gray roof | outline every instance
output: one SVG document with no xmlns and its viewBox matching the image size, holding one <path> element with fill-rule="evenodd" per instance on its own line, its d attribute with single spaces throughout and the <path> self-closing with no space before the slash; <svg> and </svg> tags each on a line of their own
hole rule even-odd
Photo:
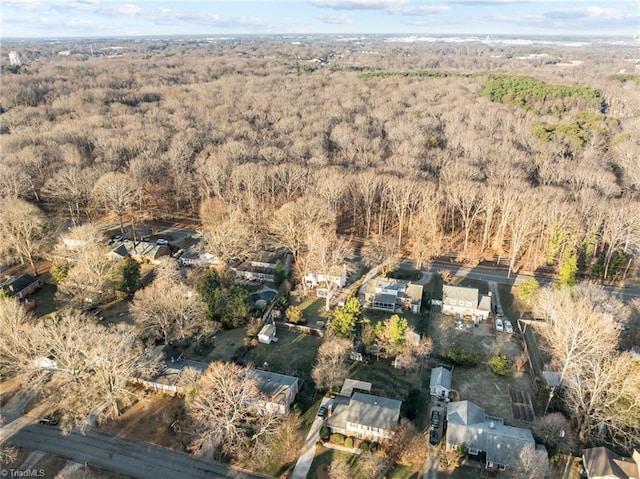
<svg viewBox="0 0 640 479">
<path fill-rule="evenodd" d="M 481 295 L 480 298 L 477 309 L 483 311 L 491 311 L 491 299 L 489 296 L 485 295 Z"/>
<path fill-rule="evenodd" d="M 24 274 L 15 278 L 7 280 L 1 287 L 9 297 L 19 293 L 23 290 L 35 283 L 39 281 L 38 278 L 28 274 Z"/>
<path fill-rule="evenodd" d="M 458 300 L 462 300 L 471 302 L 474 306 L 478 304 L 479 296 L 479 292 L 477 288 L 459 286 L 449 285 L 443 285 L 443 300 L 450 299 Z"/>
<path fill-rule="evenodd" d="M 414 302 L 419 302 L 422 300 L 423 290 L 423 285 L 417 284 L 409 284 L 406 289 L 405 295 L 410 298 Z"/>
<path fill-rule="evenodd" d="M 482 408 L 468 401 L 449 402 L 447 413 L 448 427 L 446 437 L 447 443 L 451 445 L 463 445 L 486 452 L 486 460 L 495 464 L 499 464 L 514 468 L 518 468 L 521 463 L 520 459 L 522 451 L 529 447 L 535 450 L 536 446 L 531 430 L 504 425 L 502 418 L 487 416 Z"/>
<path fill-rule="evenodd" d="M 372 387 L 372 383 L 353 379 L 346 378 L 339 394 L 343 396 L 351 397 L 354 389 L 370 392 Z"/>
<path fill-rule="evenodd" d="M 375 302 L 395 305 L 396 301 L 396 296 L 395 296 L 391 294 L 376 294 L 373 301 Z"/>
<path fill-rule="evenodd" d="M 443 367 L 437 367 L 431 370 L 431 376 L 430 387 L 441 386 L 449 390 L 451 389 L 452 377 L 451 371 Z"/>
<path fill-rule="evenodd" d="M 359 424 L 382 429 L 387 429 L 398 422 L 400 414 L 401 405 L 401 401 L 362 393 L 354 393 L 349 404 L 346 416 L 346 421 L 355 424 Z"/>
<path fill-rule="evenodd" d="M 286 392 L 290 389 L 294 389 L 297 394 L 298 390 L 298 385 L 299 379 L 296 377 L 289 376 L 268 371 L 255 369 L 252 371 L 256 374 L 258 381 L 258 386 L 261 392 L 265 394 L 270 400 L 275 400 L 272 402 L 277 402 L 278 397 L 281 395 L 287 396 Z"/>
</svg>

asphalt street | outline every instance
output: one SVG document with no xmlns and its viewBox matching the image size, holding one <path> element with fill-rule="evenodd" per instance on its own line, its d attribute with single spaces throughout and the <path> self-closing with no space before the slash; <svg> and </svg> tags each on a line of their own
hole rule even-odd
<svg viewBox="0 0 640 479">
<path fill-rule="evenodd" d="M 263 479 L 269 476 L 251 473 L 219 463 L 200 460 L 189 455 L 133 439 L 95 430 L 89 430 L 85 434 L 73 433 L 65 435 L 56 427 L 33 424 L 21 429 L 8 438 L 8 442 L 16 446 L 53 454 L 110 471 L 141 479 L 174 479 L 178 478 L 201 479 L 221 478 L 234 479 Z"/>
</svg>

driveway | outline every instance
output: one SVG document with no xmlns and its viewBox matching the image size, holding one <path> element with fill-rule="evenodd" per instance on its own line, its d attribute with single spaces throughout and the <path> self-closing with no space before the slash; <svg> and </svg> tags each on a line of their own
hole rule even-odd
<svg viewBox="0 0 640 479">
<path fill-rule="evenodd" d="M 319 432 L 324 422 L 323 418 L 316 417 L 307 436 L 305 443 L 298 458 L 297 462 L 290 479 L 306 479 L 315 455 L 316 447 L 316 443 L 319 439 Z M 324 397 L 321 402 L 321 406 L 326 406 L 332 399 Z"/>
</svg>

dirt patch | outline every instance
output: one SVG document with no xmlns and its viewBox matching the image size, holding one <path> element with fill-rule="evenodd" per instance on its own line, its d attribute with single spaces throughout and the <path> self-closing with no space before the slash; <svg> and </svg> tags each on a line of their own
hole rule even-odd
<svg viewBox="0 0 640 479">
<path fill-rule="evenodd" d="M 494 354 L 503 353 L 514 362 L 523 351 L 519 336 L 496 331 L 492 321 L 483 322 L 476 326 L 469 320 L 457 320 L 453 317 L 434 313 L 430 327 L 434 342 L 436 355 L 441 351 L 454 347 L 471 349 L 477 352 L 480 358 L 480 364 L 473 368 L 465 368 L 457 367 L 453 369 L 452 387 L 459 395 L 455 399 L 472 401 L 485 409 L 488 414 L 504 418 L 505 422 L 512 424 L 525 423 L 533 420 L 535 416 L 531 397 L 535 397 L 532 387 L 532 380 L 529 374 L 506 377 L 496 375 L 487 367 L 487 362 Z"/>
<path fill-rule="evenodd" d="M 63 468 L 64 468 L 68 461 L 67 459 L 58 456 L 50 455 L 46 455 L 30 468 L 31 471 L 38 471 L 38 477 L 41 477 L 49 479 L 54 479 Z"/>
<path fill-rule="evenodd" d="M 123 415 L 116 419 L 101 425 L 102 429 L 113 433 L 135 438 L 161 446 L 183 451 L 184 447 L 182 440 L 181 428 L 184 424 L 184 400 L 181 396 L 172 397 L 157 392 L 146 397 L 127 410 Z"/>
<path fill-rule="evenodd" d="M 328 468 L 329 467 L 325 464 L 326 465 L 321 465 L 317 467 L 316 472 L 316 477 L 319 479 L 329 479 Z"/>
</svg>

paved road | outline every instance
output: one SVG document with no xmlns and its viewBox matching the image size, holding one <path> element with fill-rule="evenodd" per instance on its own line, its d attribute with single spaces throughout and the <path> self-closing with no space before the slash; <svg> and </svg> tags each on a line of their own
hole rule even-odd
<svg viewBox="0 0 640 479">
<path fill-rule="evenodd" d="M 141 479 L 173 479 L 178 478 L 201 479 L 221 478 L 242 479 L 263 479 L 267 476 L 251 473 L 222 464 L 197 459 L 187 454 L 157 446 L 133 439 L 127 438 L 96 430 L 89 430 L 85 435 L 74 433 L 63 435 L 61 430 L 55 427 L 32 424 L 24 427 L 9 438 L 8 442 L 16 446 L 53 454 L 110 471 Z"/>
<path fill-rule="evenodd" d="M 556 281 L 548 277 L 535 276 L 526 274 L 513 274 L 509 278 L 507 268 L 485 266 L 465 267 L 459 264 L 450 262 L 438 262 L 434 261 L 427 265 L 424 265 L 422 269 L 426 272 L 436 272 L 443 269 L 450 271 L 455 275 L 472 279 L 484 280 L 490 282 L 501 283 L 513 285 L 519 285 L 526 281 L 535 277 L 541 285 Z M 629 301 L 635 298 L 640 298 L 640 287 L 633 285 L 622 288 L 610 286 L 603 287 L 608 291 L 617 294 L 625 301 Z M 415 263 L 410 260 L 405 260 L 400 263 L 401 267 L 411 268 L 415 267 Z"/>
<path fill-rule="evenodd" d="M 319 439 L 319 432 L 324 422 L 323 418 L 316 417 L 307 436 L 305 443 L 298 458 L 297 462 L 290 479 L 306 479 L 315 455 L 316 443 Z M 332 400 L 326 397 L 322 399 L 321 405 L 326 405 Z"/>
</svg>

